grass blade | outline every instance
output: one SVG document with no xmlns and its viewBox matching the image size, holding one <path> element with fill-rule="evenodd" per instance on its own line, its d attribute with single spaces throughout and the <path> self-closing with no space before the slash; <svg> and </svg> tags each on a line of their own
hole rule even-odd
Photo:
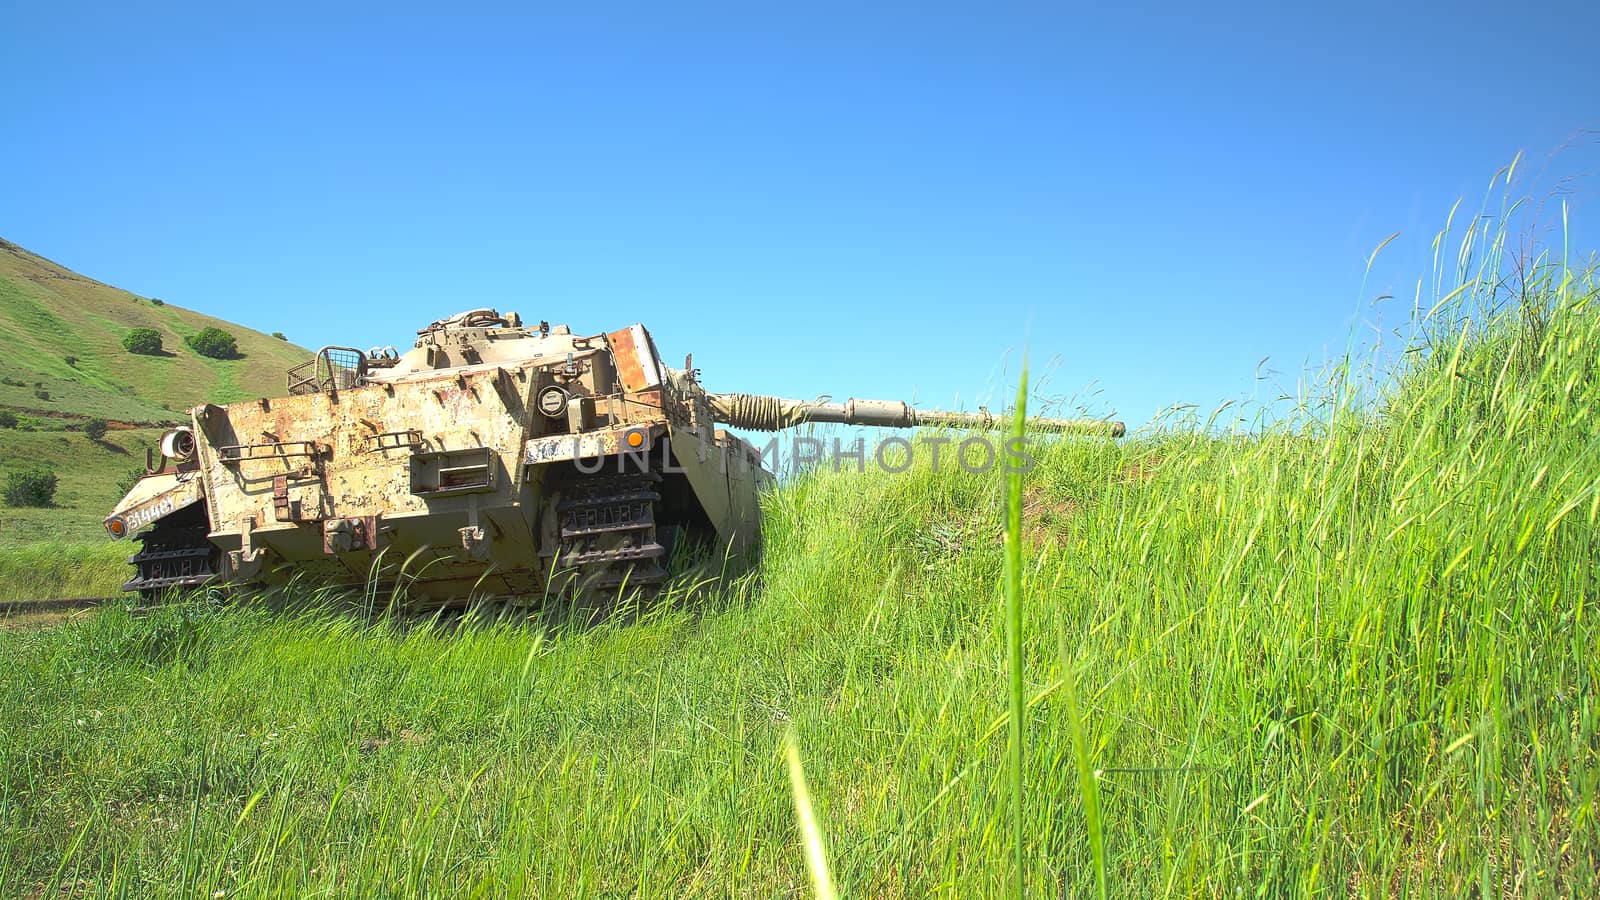
<svg viewBox="0 0 1600 900">
<path fill-rule="evenodd" d="M 1075 672 L 1067 670 L 1064 633 L 1062 655 L 1064 666 L 1062 684 L 1067 710 L 1075 763 L 1088 833 L 1098 896 L 1103 900 L 1108 896 L 1105 866 L 1105 849 L 1097 779 L 1090 766 L 1087 740 L 1083 728 Z"/>
<path fill-rule="evenodd" d="M 1014 897 L 1023 897 L 1025 880 L 1024 850 L 1023 777 L 1026 708 L 1024 694 L 1022 651 L 1022 632 L 1023 624 L 1021 572 L 1021 518 L 1023 499 L 1023 466 L 1010 466 L 1006 478 L 1006 514 L 1004 572 L 1004 606 L 1008 679 L 1008 706 L 1010 722 L 1009 759 L 1012 816 L 1012 836 L 1014 852 Z M 1024 360 L 1013 417 L 1012 441 L 1024 441 L 1028 377 L 1027 364 Z"/>
</svg>

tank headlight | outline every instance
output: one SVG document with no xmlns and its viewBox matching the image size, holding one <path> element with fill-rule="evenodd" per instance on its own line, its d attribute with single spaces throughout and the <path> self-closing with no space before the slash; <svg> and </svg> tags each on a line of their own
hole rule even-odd
<svg viewBox="0 0 1600 900">
<path fill-rule="evenodd" d="M 126 522 L 119 516 L 106 520 L 105 526 L 113 539 L 119 539 L 126 536 L 127 530 Z"/>
<path fill-rule="evenodd" d="M 565 415 L 569 393 L 560 386 L 551 385 L 541 389 L 537 396 L 537 405 L 541 413 L 552 418 L 558 418 Z"/>
<path fill-rule="evenodd" d="M 163 456 L 176 462 L 183 463 L 193 459 L 195 452 L 195 439 L 192 429 L 179 427 L 171 430 L 163 435 L 160 444 L 160 450 Z"/>
</svg>

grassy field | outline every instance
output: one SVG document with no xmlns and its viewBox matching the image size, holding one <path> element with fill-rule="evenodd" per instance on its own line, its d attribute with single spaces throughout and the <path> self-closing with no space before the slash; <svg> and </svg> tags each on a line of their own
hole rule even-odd
<svg viewBox="0 0 1600 900">
<path fill-rule="evenodd" d="M 80 431 L 63 430 L 52 422 L 50 430 L 22 431 L 0 431 L 0 483 L 8 472 L 44 466 L 56 474 L 59 482 L 52 508 L 0 507 L 0 565 L 12 547 L 48 542 L 84 543 L 109 540 L 100 522 L 124 494 L 118 487 L 136 471 L 144 470 L 146 448 L 158 444 L 161 429 L 138 429 L 111 431 L 99 441 L 92 440 Z M 7 599 L 4 585 L 0 583 L 0 599 Z"/>
<path fill-rule="evenodd" d="M 0 602 L 33 599 L 115 596 L 134 570 L 125 561 L 139 546 L 130 542 L 115 543 L 106 540 L 80 543 L 46 542 L 8 547 L 0 552 Z"/>
<path fill-rule="evenodd" d="M 52 629 L 0 631 L 0 896 L 802 896 L 813 890 L 784 744 L 803 767 L 822 860 L 842 897 L 985 896 L 1008 893 L 1017 859 L 1029 895 L 1095 894 L 1103 882 L 1117 896 L 1571 896 L 1600 884 L 1600 611 L 1600 288 L 1589 274 L 1542 268 L 1519 304 L 1482 276 L 1429 315 L 1391 378 L 1356 389 L 1344 374 L 1276 423 L 1236 432 L 1181 425 L 1119 443 L 1080 441 L 1037 447 L 1009 544 L 1004 479 L 921 462 L 906 474 L 815 471 L 766 498 L 766 553 L 759 569 L 716 588 L 685 588 L 638 616 L 582 628 L 552 618 L 457 627 L 192 602 L 136 617 L 117 607 Z M 1007 571 L 1019 587 L 1011 604 L 1001 601 Z"/>
</svg>

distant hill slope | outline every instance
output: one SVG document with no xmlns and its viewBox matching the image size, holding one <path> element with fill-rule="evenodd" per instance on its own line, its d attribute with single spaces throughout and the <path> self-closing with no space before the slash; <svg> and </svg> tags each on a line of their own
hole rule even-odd
<svg viewBox="0 0 1600 900">
<path fill-rule="evenodd" d="M 283 393 L 286 368 L 310 358 L 310 351 L 253 330 L 169 304 L 162 305 L 76 273 L 0 239 L 0 408 L 18 416 L 17 428 L 0 428 L 0 485 L 8 473 L 36 467 L 50 468 L 60 479 L 53 509 L 18 509 L 0 505 L 0 547 L 38 541 L 105 540 L 100 520 L 121 495 L 119 485 L 144 464 L 145 447 L 154 446 L 164 425 L 185 421 L 185 410 L 201 402 L 227 402 Z M 184 344 L 184 338 L 208 326 L 222 327 L 236 337 L 241 357 L 222 361 L 201 357 Z M 132 328 L 153 327 L 163 335 L 164 356 L 139 356 L 123 350 L 121 341 Z M 83 434 L 84 424 L 93 417 L 110 421 L 113 429 L 100 441 Z"/>
<path fill-rule="evenodd" d="M 187 408 L 202 402 L 228 402 L 283 393 L 285 369 L 308 358 L 309 352 L 284 340 L 170 304 L 161 305 L 78 274 L 0 238 L 0 372 L 0 407 L 66 418 L 98 417 L 121 422 L 155 424 L 181 421 Z M 184 344 L 184 338 L 208 326 L 222 327 L 237 338 L 240 358 L 214 361 L 196 354 Z M 130 329 L 150 327 L 162 332 L 164 356 L 135 356 L 122 348 L 121 342 Z"/>
</svg>

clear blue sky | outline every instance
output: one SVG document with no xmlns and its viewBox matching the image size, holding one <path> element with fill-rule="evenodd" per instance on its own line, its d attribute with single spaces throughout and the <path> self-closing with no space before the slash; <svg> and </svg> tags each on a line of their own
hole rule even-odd
<svg viewBox="0 0 1600 900">
<path fill-rule="evenodd" d="M 1458 196 L 1475 212 L 1492 174 L 1522 149 L 1534 193 L 1600 167 L 1594 128 L 1600 127 L 1600 3 L 1452 4 L 1443 12 L 1408 12 L 1403 4 L 1271 4 L 1225 13 L 1170 6 L 845 4 L 593 5 L 536 13 L 403 15 L 397 6 L 141 5 L 10 4 L 0 15 L 0 235 L 98 279 L 315 345 L 408 343 L 416 326 L 462 308 L 494 306 L 596 332 L 643 320 L 670 361 L 690 351 L 712 389 L 914 398 L 924 405 L 1002 403 L 1025 343 L 1037 370 L 1059 356 L 1051 390 L 1069 394 L 1098 382 L 1096 407 L 1142 423 L 1164 406 L 1248 397 L 1263 356 L 1292 385 L 1294 373 L 1343 350 L 1365 297 L 1395 293 L 1385 324 L 1402 315 L 1428 263 L 1426 246 Z M 1580 238 L 1600 234 L 1599 183 L 1580 179 L 1572 204 Z M 1366 255 L 1397 230 L 1371 281 L 1362 287 Z"/>
</svg>

